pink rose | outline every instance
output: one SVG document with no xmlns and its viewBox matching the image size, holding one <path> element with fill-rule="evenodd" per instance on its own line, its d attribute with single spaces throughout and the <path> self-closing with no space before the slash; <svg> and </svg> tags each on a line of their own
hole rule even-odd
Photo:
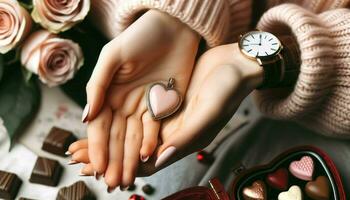
<svg viewBox="0 0 350 200">
<path fill-rule="evenodd" d="M 32 21 L 28 12 L 23 8 L 19 4 L 17 0 L 0 0 L 0 53 L 4 54 L 13 49 L 29 32 L 31 28 Z"/>
<path fill-rule="evenodd" d="M 34 8 L 32 12 L 32 16 L 35 22 L 40 23 L 43 27 L 47 29 L 51 32 L 56 33 L 68 30 L 72 27 L 77 23 L 83 20 L 86 16 L 90 8 L 90 0 L 33 0 L 33 4 Z"/>
<path fill-rule="evenodd" d="M 22 65 L 26 67 L 30 71 L 38 75 L 41 81 L 46 84 L 50 87 L 59 85 L 64 83 L 74 77 L 74 75 L 83 64 L 83 54 L 81 49 L 79 45 L 70 40 L 60 38 L 56 35 L 49 32 L 45 30 L 41 30 L 30 35 L 23 45 L 21 53 L 21 61 Z"/>
</svg>

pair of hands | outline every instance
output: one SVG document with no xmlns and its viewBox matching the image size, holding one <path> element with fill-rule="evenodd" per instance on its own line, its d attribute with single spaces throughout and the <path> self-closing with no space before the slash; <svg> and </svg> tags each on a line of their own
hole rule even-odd
<svg viewBox="0 0 350 200">
<path fill-rule="evenodd" d="M 123 189 L 133 183 L 136 176 L 145 176 L 153 173 L 183 157 L 208 145 L 232 116 L 243 99 L 262 82 L 262 68 L 255 62 L 247 59 L 240 54 L 237 43 L 214 48 L 203 54 L 196 63 L 196 56 L 200 39 L 199 35 L 178 20 L 158 11 L 151 10 L 143 15 L 116 38 L 109 42 L 102 50 L 95 68 L 86 89 L 88 99 L 82 121 L 88 121 L 88 138 L 75 142 L 69 147 L 69 151 L 72 155 L 72 163 L 86 163 L 81 171 L 82 175 L 93 175 L 98 176 L 103 174 L 109 193 L 119 186 Z M 175 88 L 185 97 L 181 110 L 173 116 L 162 121 L 154 121 L 147 109 L 144 95 L 148 87 L 152 82 L 167 81 L 171 76 L 176 82 Z"/>
</svg>

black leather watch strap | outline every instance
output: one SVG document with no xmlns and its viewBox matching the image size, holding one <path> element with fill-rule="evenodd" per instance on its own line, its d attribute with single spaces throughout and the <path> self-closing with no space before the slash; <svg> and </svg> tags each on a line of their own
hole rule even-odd
<svg viewBox="0 0 350 200">
<path fill-rule="evenodd" d="M 280 53 L 282 59 L 276 59 L 276 62 L 269 63 L 262 66 L 264 69 L 264 75 L 263 82 L 260 87 L 256 88 L 259 89 L 270 88 L 289 87 L 294 85 L 298 77 L 300 69 L 300 52 L 297 44 L 295 40 L 292 36 L 281 36 L 279 38 L 284 48 Z"/>
</svg>

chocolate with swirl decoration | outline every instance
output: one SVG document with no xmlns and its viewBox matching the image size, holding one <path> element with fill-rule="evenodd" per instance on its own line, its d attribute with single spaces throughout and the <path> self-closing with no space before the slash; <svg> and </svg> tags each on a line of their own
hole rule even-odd
<svg viewBox="0 0 350 200">
<path fill-rule="evenodd" d="M 3 171 L 0 170 L 0 199 L 11 199 L 9 200 L 15 199 L 15 198 L 22 183 L 22 182 L 19 177 L 15 174 L 9 172 Z"/>
<path fill-rule="evenodd" d="M 83 181 L 79 181 L 67 187 L 64 187 L 60 189 L 56 198 L 56 200 L 95 200 L 96 198 Z"/>
<path fill-rule="evenodd" d="M 56 186 L 62 174 L 63 169 L 61 165 L 60 165 L 58 161 L 46 158 L 40 157 L 38 157 L 34 167 L 29 181 L 33 183 L 36 183 L 51 186 Z"/>
</svg>

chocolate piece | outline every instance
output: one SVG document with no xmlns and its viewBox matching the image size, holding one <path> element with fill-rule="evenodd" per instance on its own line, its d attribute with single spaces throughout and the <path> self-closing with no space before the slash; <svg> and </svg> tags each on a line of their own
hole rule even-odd
<svg viewBox="0 0 350 200">
<path fill-rule="evenodd" d="M 253 182 L 251 186 L 249 187 L 245 187 L 243 190 L 243 196 L 244 200 L 267 200 L 266 186 L 265 185 L 263 181 L 259 180 L 258 180 L 254 182 Z"/>
<path fill-rule="evenodd" d="M 316 200 L 328 200 L 330 196 L 330 190 L 328 178 L 327 178 L 324 176 L 318 176 L 315 181 L 308 182 L 305 187 L 305 191 L 307 195 L 308 196 L 313 199 Z"/>
<path fill-rule="evenodd" d="M 267 175 L 266 180 L 267 184 L 276 189 L 281 190 L 286 190 L 288 187 L 288 170 L 284 168 L 281 168 Z"/>
<path fill-rule="evenodd" d="M 0 198 L 3 199 L 8 199 L 10 200 L 15 199 L 15 198 L 22 183 L 21 179 L 15 174 L 9 172 L 3 171 L 0 170 Z"/>
<path fill-rule="evenodd" d="M 142 187 L 142 191 L 146 194 L 151 195 L 149 194 L 153 194 L 155 189 L 149 184 L 147 184 Z"/>
<path fill-rule="evenodd" d="M 20 197 L 19 200 L 35 200 L 33 199 L 26 198 L 24 197 Z"/>
<path fill-rule="evenodd" d="M 29 181 L 33 183 L 36 183 L 51 186 L 56 186 L 62 174 L 63 169 L 61 165 L 60 165 L 58 161 L 46 158 L 40 157 L 38 157 L 34 167 Z"/>
<path fill-rule="evenodd" d="M 146 199 L 142 196 L 135 194 L 134 194 L 130 196 L 129 199 L 130 200 L 144 200 Z"/>
<path fill-rule="evenodd" d="M 96 199 L 94 195 L 89 189 L 83 181 L 79 181 L 67 187 L 64 187 L 60 189 L 56 198 L 56 200 L 94 200 Z"/>
<path fill-rule="evenodd" d="M 45 139 L 42 148 L 42 150 L 61 156 L 66 157 L 65 153 L 68 149 L 69 145 L 77 140 L 77 139 L 72 132 L 71 132 L 57 127 L 53 127 Z"/>
</svg>

